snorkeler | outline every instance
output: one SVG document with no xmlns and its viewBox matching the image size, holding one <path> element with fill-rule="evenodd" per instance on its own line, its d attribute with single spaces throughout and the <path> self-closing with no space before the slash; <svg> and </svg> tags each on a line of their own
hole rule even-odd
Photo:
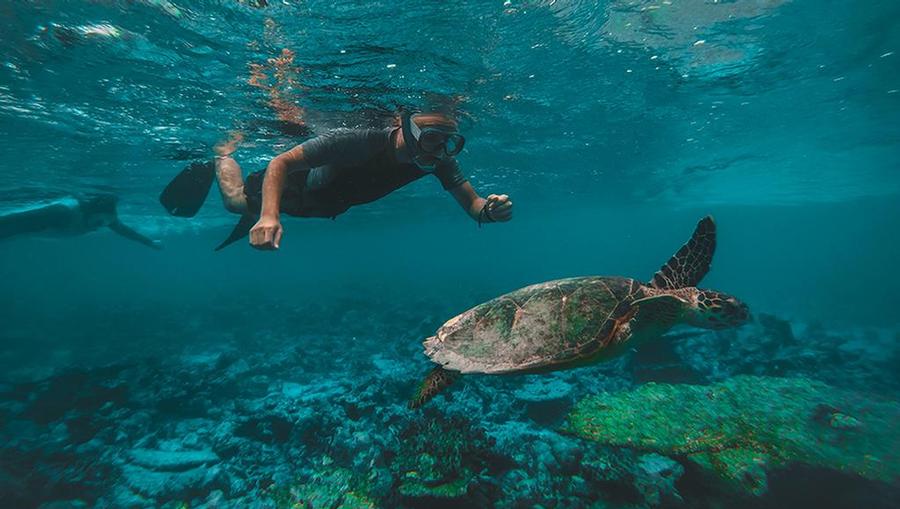
<svg viewBox="0 0 900 509">
<path fill-rule="evenodd" d="M 161 249 L 161 242 L 146 237 L 124 224 L 118 219 L 116 207 L 118 198 L 109 194 L 95 194 L 79 198 L 69 197 L 26 210 L 0 215 L 0 240 L 20 235 L 31 234 L 50 234 L 58 236 L 72 236 L 85 234 L 106 226 L 114 232 L 126 238 L 155 249 Z"/>
<path fill-rule="evenodd" d="M 465 141 L 453 119 L 441 113 L 403 114 L 399 126 L 382 129 L 336 129 L 311 139 L 272 159 L 265 170 L 252 173 L 243 181 L 240 166 L 231 156 L 240 138 L 217 145 L 215 164 L 194 163 L 172 181 L 160 197 L 162 204 L 174 215 L 189 217 L 197 212 L 205 199 L 215 171 L 226 210 L 243 215 L 229 237 L 215 249 L 219 250 L 249 234 L 252 247 L 265 250 L 278 249 L 283 235 L 280 213 L 302 217 L 334 218 L 353 206 L 372 202 L 426 175 L 434 175 L 467 213 L 479 223 L 504 222 L 512 219 L 512 202 L 507 195 L 490 194 L 486 199 L 479 196 L 461 172 L 455 157 L 463 148 Z"/>
</svg>

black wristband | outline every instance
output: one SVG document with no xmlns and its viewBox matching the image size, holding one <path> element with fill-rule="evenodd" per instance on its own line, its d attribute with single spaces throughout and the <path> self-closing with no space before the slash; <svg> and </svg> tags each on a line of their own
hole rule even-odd
<svg viewBox="0 0 900 509">
<path fill-rule="evenodd" d="M 488 206 L 490 202 L 486 201 L 478 215 L 478 223 L 479 229 L 483 223 L 490 223 L 495 222 L 494 218 L 491 215 Z"/>
</svg>

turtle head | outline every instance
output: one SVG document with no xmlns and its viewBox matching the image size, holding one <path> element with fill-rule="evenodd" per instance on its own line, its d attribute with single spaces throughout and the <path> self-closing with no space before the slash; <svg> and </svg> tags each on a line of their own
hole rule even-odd
<svg viewBox="0 0 900 509">
<path fill-rule="evenodd" d="M 743 303 L 734 297 L 717 291 L 702 289 L 693 289 L 697 292 L 692 297 L 693 306 L 689 306 L 689 312 L 685 314 L 685 321 L 694 326 L 709 329 L 722 329 L 744 325 L 750 318 L 749 308 Z"/>
</svg>

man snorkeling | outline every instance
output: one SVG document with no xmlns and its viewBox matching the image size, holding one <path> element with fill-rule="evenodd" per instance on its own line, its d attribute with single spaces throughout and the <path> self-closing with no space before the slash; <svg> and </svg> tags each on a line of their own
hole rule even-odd
<svg viewBox="0 0 900 509">
<path fill-rule="evenodd" d="M 243 215 L 241 220 L 218 250 L 249 234 L 251 246 L 264 250 L 278 249 L 283 235 L 280 213 L 303 217 L 335 218 L 353 206 L 372 202 L 426 175 L 434 175 L 467 213 L 480 224 L 509 221 L 512 217 L 512 202 L 507 195 L 490 194 L 486 199 L 479 196 L 461 172 L 455 158 L 463 148 L 466 139 L 460 134 L 455 120 L 441 113 L 403 114 L 398 126 L 382 129 L 336 129 L 309 140 L 273 158 L 265 170 L 250 174 L 244 182 L 239 164 L 230 156 L 241 139 L 234 138 L 216 147 L 215 165 L 194 164 L 177 176 L 160 197 L 163 204 L 172 214 L 190 217 L 196 213 L 206 196 L 214 169 L 226 210 Z M 176 195 L 182 196 L 179 200 L 171 199 Z"/>
<path fill-rule="evenodd" d="M 0 240 L 20 235 L 31 234 L 50 234 L 58 236 L 71 236 L 85 234 L 106 226 L 114 232 L 128 239 L 155 249 L 161 249 L 161 242 L 144 236 L 120 221 L 116 209 L 118 198 L 109 194 L 94 194 L 82 197 L 69 197 L 26 210 L 0 215 Z"/>
</svg>

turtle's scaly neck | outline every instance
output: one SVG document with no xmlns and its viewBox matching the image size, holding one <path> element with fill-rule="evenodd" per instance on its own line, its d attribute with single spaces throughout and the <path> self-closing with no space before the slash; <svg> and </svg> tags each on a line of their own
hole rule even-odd
<svg viewBox="0 0 900 509">
<path fill-rule="evenodd" d="M 693 287 L 689 287 L 674 289 L 663 289 L 655 288 L 644 284 L 643 289 L 644 293 L 648 297 L 660 295 L 671 295 L 679 298 L 685 301 L 689 305 L 695 305 L 696 301 L 697 288 Z"/>
</svg>

